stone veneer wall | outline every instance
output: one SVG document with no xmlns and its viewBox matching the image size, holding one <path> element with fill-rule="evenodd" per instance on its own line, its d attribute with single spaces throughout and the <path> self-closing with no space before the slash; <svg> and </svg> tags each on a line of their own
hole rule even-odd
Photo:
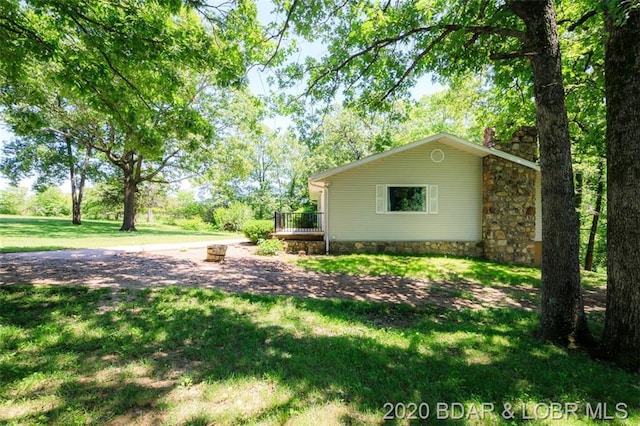
<svg viewBox="0 0 640 426">
<path fill-rule="evenodd" d="M 457 256 L 476 257 L 481 257 L 483 253 L 481 242 L 430 241 L 330 241 L 330 253 L 335 254 L 358 253 L 378 253 L 401 254 L 444 254 Z"/>
<path fill-rule="evenodd" d="M 286 253 L 297 254 L 303 251 L 304 252 L 309 255 L 318 255 L 325 254 L 326 248 L 324 241 L 291 240 L 284 240 L 285 250 Z"/>
<path fill-rule="evenodd" d="M 494 261 L 530 265 L 535 265 L 535 219 L 536 215 L 535 200 L 535 189 L 536 171 L 513 162 L 494 156 L 488 156 L 483 159 L 483 224 L 484 258 Z M 537 133 L 535 128 L 527 127 L 516 132 L 508 144 L 493 141 L 495 148 L 533 162 L 537 161 Z"/>
</svg>

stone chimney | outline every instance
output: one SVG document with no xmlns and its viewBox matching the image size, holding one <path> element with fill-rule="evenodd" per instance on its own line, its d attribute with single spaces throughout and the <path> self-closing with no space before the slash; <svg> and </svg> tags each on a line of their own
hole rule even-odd
<svg viewBox="0 0 640 426">
<path fill-rule="evenodd" d="M 483 140 L 483 145 L 486 147 L 490 148 L 494 148 L 496 140 L 495 139 L 495 127 L 488 127 L 484 129 Z"/>
<path fill-rule="evenodd" d="M 485 257 L 494 261 L 530 265 L 535 263 L 535 230 L 536 204 L 535 185 L 537 172 L 525 166 L 493 155 L 483 158 L 483 249 Z M 519 157 L 532 162 L 537 162 L 537 132 L 535 127 L 523 127 L 514 133 L 509 144 L 495 140 L 495 130 L 490 128 L 484 131 L 485 138 L 484 145 Z"/>
<path fill-rule="evenodd" d="M 516 131 L 512 136 L 511 140 L 507 142 L 500 141 L 495 138 L 495 127 L 489 127 L 484 130 L 483 139 L 483 145 L 490 148 L 494 148 L 511 154 L 532 162 L 537 162 L 538 156 L 537 129 L 533 126 L 525 126 Z"/>
</svg>

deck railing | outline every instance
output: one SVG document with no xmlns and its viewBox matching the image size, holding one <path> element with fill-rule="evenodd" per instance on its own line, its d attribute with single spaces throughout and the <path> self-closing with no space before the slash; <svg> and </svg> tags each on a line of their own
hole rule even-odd
<svg viewBox="0 0 640 426">
<path fill-rule="evenodd" d="M 322 232 L 322 213 L 320 212 L 289 213 L 291 212 L 276 212 L 274 216 L 275 228 L 275 232 L 298 232 L 302 233 L 307 232 Z"/>
</svg>

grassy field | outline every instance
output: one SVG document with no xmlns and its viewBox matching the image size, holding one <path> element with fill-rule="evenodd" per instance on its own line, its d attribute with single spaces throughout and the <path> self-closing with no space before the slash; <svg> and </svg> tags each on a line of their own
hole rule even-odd
<svg viewBox="0 0 640 426">
<path fill-rule="evenodd" d="M 13 424 L 182 424 L 380 424 L 386 415 L 396 424 L 405 424 L 415 404 L 415 418 L 448 420 L 460 424 L 510 424 L 510 412 L 519 423 L 548 424 L 554 404 L 562 404 L 563 424 L 595 423 L 590 418 L 613 417 L 615 425 L 640 423 L 640 388 L 637 376 L 589 358 L 586 354 L 541 343 L 530 335 L 538 320 L 535 313 L 509 309 L 462 311 L 345 301 L 226 294 L 218 291 L 173 288 L 155 291 L 109 291 L 64 287 L 37 287 L 27 285 L 0 287 L 0 423 Z"/>
<path fill-rule="evenodd" d="M 9 252 L 88 248 L 96 248 L 127 245 L 137 245 L 203 241 L 227 238 L 238 238 L 240 234 L 225 232 L 218 232 L 188 231 L 172 226 L 161 224 L 150 224 L 142 223 L 137 226 L 138 232 L 119 232 L 120 222 L 110 221 L 84 221 L 81 226 L 72 225 L 69 218 L 41 218 L 0 215 L 0 252 Z"/>
<path fill-rule="evenodd" d="M 414 256 L 366 255 L 354 254 L 350 255 L 302 257 L 296 260 L 296 264 L 304 268 L 327 273 L 344 273 L 352 275 L 390 275 L 431 280 L 455 282 L 464 281 L 494 286 L 520 284 L 539 287 L 541 276 L 540 268 L 495 263 L 481 260 L 441 256 Z M 606 274 L 582 271 L 582 283 L 585 288 L 606 288 Z"/>
</svg>

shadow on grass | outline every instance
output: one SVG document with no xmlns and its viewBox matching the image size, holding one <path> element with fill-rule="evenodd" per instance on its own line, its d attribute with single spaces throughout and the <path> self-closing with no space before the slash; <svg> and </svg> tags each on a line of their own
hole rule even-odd
<svg viewBox="0 0 640 426">
<path fill-rule="evenodd" d="M 490 285 L 494 283 L 509 285 L 528 285 L 536 288 L 540 287 L 540 268 L 497 263 L 481 260 L 473 260 L 469 269 L 471 278 L 476 281 L 486 283 Z"/>
<path fill-rule="evenodd" d="M 232 295 L 214 290 L 168 288 L 153 290 L 111 292 L 73 287 L 14 286 L 0 286 L 0 420 L 22 423 L 41 422 L 56 424 L 148 421 L 187 424 L 262 422 L 280 423 L 306 415 L 327 415 L 323 410 L 335 406 L 339 422 L 380 423 L 386 403 L 428 403 L 433 408 L 437 402 L 476 404 L 492 402 L 502 409 L 502 402 L 563 402 L 626 403 L 637 420 L 640 403 L 636 377 L 604 364 L 597 363 L 580 353 L 571 353 L 536 341 L 529 334 L 537 322 L 536 313 L 510 309 L 492 309 L 481 311 L 455 311 L 439 308 L 349 301 L 254 295 Z M 26 401 L 37 401 L 29 410 L 15 406 Z"/>
</svg>

